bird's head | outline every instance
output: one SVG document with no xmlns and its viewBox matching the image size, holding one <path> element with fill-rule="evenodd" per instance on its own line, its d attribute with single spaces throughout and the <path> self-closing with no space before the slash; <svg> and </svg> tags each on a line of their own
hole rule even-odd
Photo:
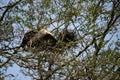
<svg viewBox="0 0 120 80">
<path fill-rule="evenodd" d="M 42 29 L 39 31 L 45 34 L 49 34 L 51 35 L 53 34 L 48 31 L 44 29 Z"/>
</svg>

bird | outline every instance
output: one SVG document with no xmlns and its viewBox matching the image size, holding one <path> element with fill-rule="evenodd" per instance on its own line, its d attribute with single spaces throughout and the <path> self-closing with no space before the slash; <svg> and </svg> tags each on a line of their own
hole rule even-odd
<svg viewBox="0 0 120 80">
<path fill-rule="evenodd" d="M 54 45 L 55 47 L 55 45 L 57 41 L 52 34 L 52 33 L 45 29 L 42 29 L 38 31 L 32 30 L 30 30 L 26 33 L 25 34 L 21 44 L 21 48 L 22 46 L 25 50 L 28 49 L 32 48 L 36 49 L 40 49 L 44 50 L 50 48 L 52 48 Z"/>
<path fill-rule="evenodd" d="M 23 38 L 22 42 L 20 46 L 21 47 L 26 48 L 24 49 L 28 48 L 27 44 L 28 46 L 28 41 L 38 32 L 32 29 L 31 28 L 28 32 L 27 30 L 27 34 L 26 32 Z"/>
<path fill-rule="evenodd" d="M 75 42 L 76 40 L 76 36 L 74 32 L 73 31 L 69 32 L 71 31 L 68 31 L 68 29 L 64 29 L 62 33 L 60 33 L 59 37 L 58 35 L 58 40 L 59 40 L 65 43 L 68 43 L 72 41 Z"/>
<path fill-rule="evenodd" d="M 23 38 L 22 42 L 20 46 L 21 47 L 25 50 L 27 51 L 28 50 L 33 49 L 37 51 L 39 50 L 40 51 L 46 50 L 55 51 L 55 50 L 57 51 L 63 49 L 65 49 L 67 45 L 68 48 L 71 48 L 73 46 L 74 47 L 76 45 L 75 43 L 74 46 L 73 45 L 73 43 L 72 44 L 72 45 L 69 43 L 73 42 L 75 42 L 76 40 L 76 35 L 72 32 L 71 32 L 66 29 L 63 30 L 60 34 L 57 39 L 53 35 L 52 33 L 45 29 L 37 30 L 39 31 L 35 30 L 32 29 L 27 32 L 25 34 Z"/>
</svg>

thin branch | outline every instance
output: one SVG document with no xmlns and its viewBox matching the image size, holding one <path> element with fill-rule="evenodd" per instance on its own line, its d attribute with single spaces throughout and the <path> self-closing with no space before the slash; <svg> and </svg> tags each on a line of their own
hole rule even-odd
<svg viewBox="0 0 120 80">
<path fill-rule="evenodd" d="M 0 68 L 7 64 L 11 59 L 11 58 L 10 56 L 7 60 L 0 64 Z"/>
<path fill-rule="evenodd" d="M 5 65 L 11 60 L 12 60 L 12 59 L 14 56 L 14 54 L 17 54 L 18 50 L 18 49 L 13 51 L 15 52 L 12 54 L 11 54 L 7 52 L 2 51 L 4 50 L 0 50 L 1 51 L 0 55 L 4 56 L 6 59 L 7 57 L 7 60 L 0 64 L 0 68 Z M 10 55 L 9 56 L 5 56 L 5 53 L 6 54 Z"/>
<path fill-rule="evenodd" d="M 89 46 L 93 44 L 94 40 L 93 40 L 82 50 L 74 57 L 67 62 L 66 62 L 60 66 L 55 69 L 56 70 L 51 71 L 51 74 L 48 75 L 45 80 L 49 79 L 56 71 L 62 68 L 68 64 L 73 61 L 78 57 L 82 54 L 80 53 L 83 53 Z"/>
<path fill-rule="evenodd" d="M 12 4 L 8 4 L 10 5 L 6 6 L 6 9 L 3 13 L 0 19 L 0 22 L 3 21 L 5 14 L 11 9 L 15 6 L 21 1 L 23 0 L 20 0 Z"/>
</svg>

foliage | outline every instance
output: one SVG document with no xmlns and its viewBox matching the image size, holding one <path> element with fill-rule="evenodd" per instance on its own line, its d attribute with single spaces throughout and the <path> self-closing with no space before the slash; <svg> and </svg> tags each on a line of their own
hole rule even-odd
<svg viewBox="0 0 120 80">
<path fill-rule="evenodd" d="M 87 1 L 81 0 L 14 0 L 10 1 L 5 6 L 1 4 L 5 1 L 0 1 L 0 73 L 0 79 L 8 77 L 5 73 L 9 67 L 12 67 L 12 65 L 16 64 L 21 67 L 21 71 L 25 76 L 29 76 L 34 80 L 76 80 L 80 79 L 81 80 L 119 80 L 120 78 L 120 35 L 118 35 L 120 32 L 120 4 L 119 0 L 85 0 Z M 49 30 L 57 39 L 59 35 L 63 36 L 67 33 L 61 34 L 66 28 L 67 29 L 74 32 L 71 32 L 76 35 L 77 39 L 73 41 L 69 42 L 69 44 L 63 45 L 67 43 L 61 43 L 62 39 L 61 38 L 60 43 L 61 47 L 57 49 L 56 47 L 54 52 L 44 50 L 42 51 L 38 51 L 35 49 L 30 49 L 29 51 L 25 51 L 18 47 L 22 41 L 22 37 L 23 37 L 25 32 L 29 29 L 33 29 L 38 30 L 43 28 Z M 77 44 L 77 46 L 74 45 Z"/>
</svg>

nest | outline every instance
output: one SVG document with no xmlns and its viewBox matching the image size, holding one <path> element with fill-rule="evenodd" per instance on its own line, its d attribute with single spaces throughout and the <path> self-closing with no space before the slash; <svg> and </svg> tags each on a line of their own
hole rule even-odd
<svg viewBox="0 0 120 80">
<path fill-rule="evenodd" d="M 68 31 L 66 28 L 64 31 L 63 29 L 63 33 L 62 31 L 58 37 L 58 42 L 64 45 L 60 46 L 63 47 L 68 47 L 69 48 L 74 47 L 78 44 L 76 43 L 77 39 L 77 36 L 75 32 L 76 31 L 70 30 L 72 31 Z M 60 44 L 59 43 L 59 45 L 60 45 Z"/>
<path fill-rule="evenodd" d="M 54 50 L 52 51 L 57 50 L 61 50 L 59 51 L 63 50 L 64 51 L 66 49 L 73 47 L 77 46 L 76 45 L 77 36 L 75 32 L 73 31 L 69 31 L 66 29 L 64 29 L 63 32 L 62 31 L 57 39 L 54 39 L 56 38 L 52 35 L 51 34 L 51 33 L 45 30 L 44 31 L 46 32 L 42 32 L 41 30 L 39 31 L 31 30 L 26 33 L 21 44 L 21 48 L 22 47 L 26 50 L 33 49 L 38 51 L 51 50 L 49 51 Z"/>
</svg>

